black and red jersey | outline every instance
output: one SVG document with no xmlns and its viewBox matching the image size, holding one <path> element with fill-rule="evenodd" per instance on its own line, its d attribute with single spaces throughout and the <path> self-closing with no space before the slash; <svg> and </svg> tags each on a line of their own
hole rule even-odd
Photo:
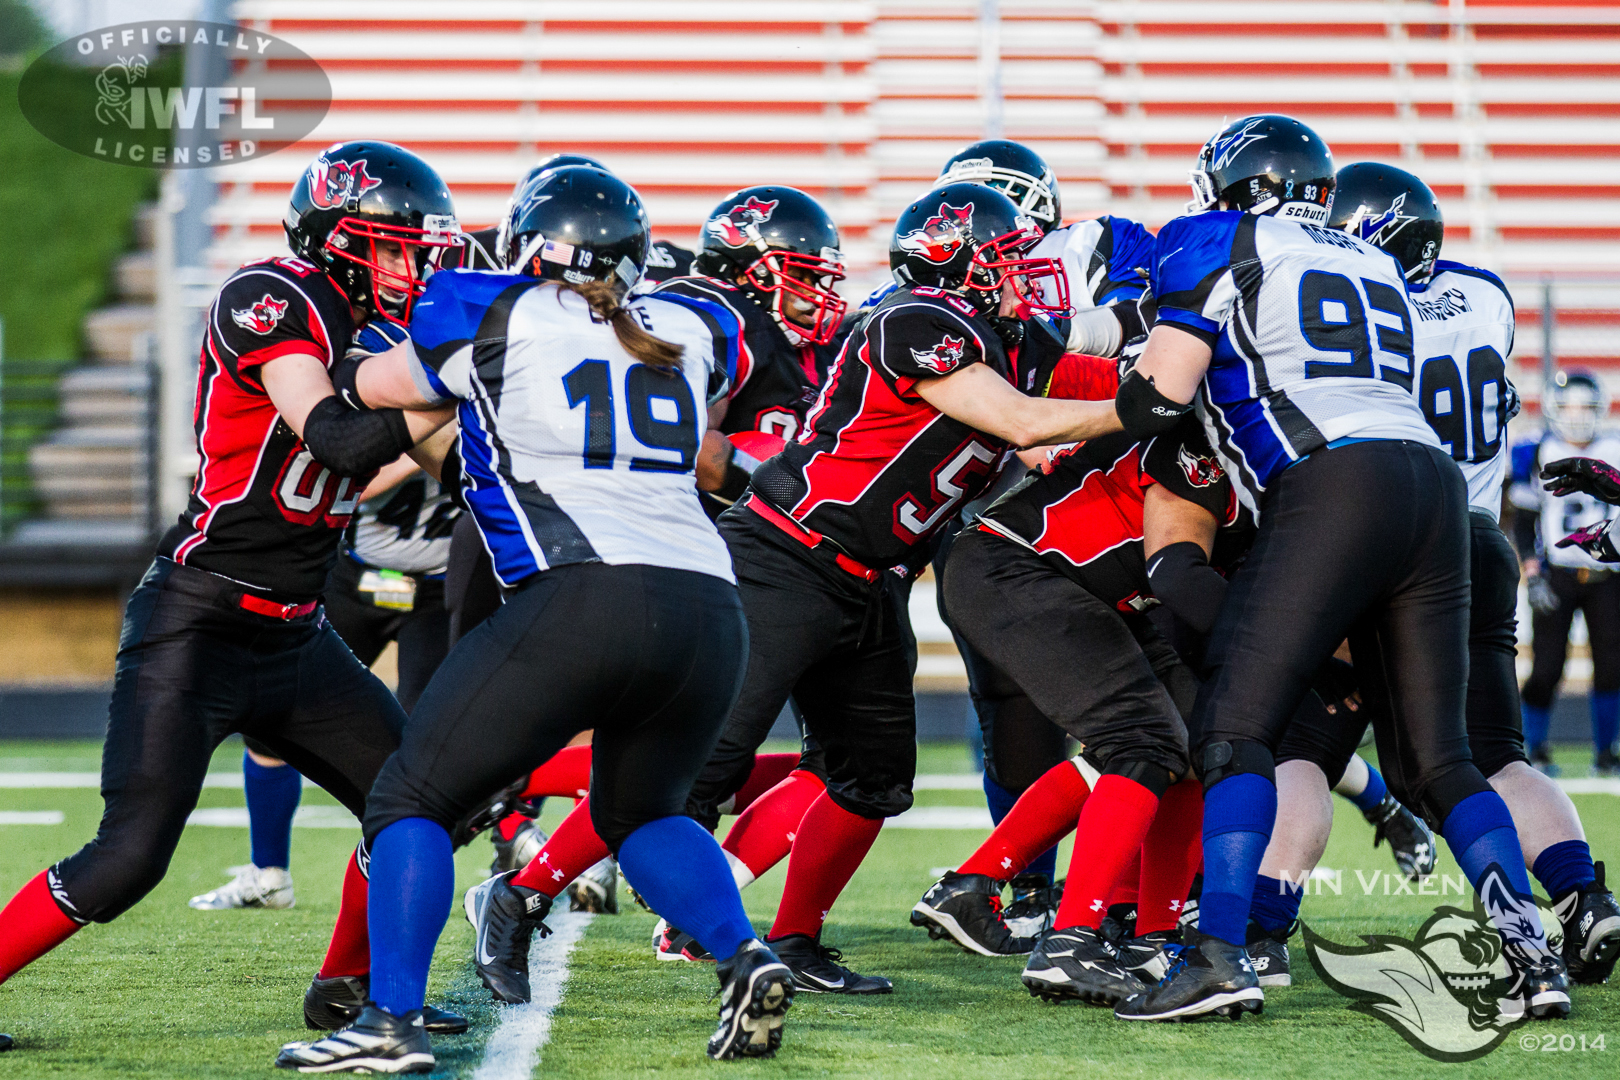
<svg viewBox="0 0 1620 1080">
<path fill-rule="evenodd" d="M 910 288 L 890 293 L 846 342 L 797 441 L 755 471 L 751 489 L 870 568 L 906 563 L 916 548 L 943 527 L 962 504 L 976 497 L 994 480 L 1005 460 L 1007 443 L 939 412 L 915 391 L 919 381 L 948 374 L 976 362 L 1008 377 L 1009 360 L 990 324 L 959 299 L 934 288 Z"/>
<path fill-rule="evenodd" d="M 1155 482 L 1211 511 L 1223 527 L 1237 524 L 1239 510 L 1234 490 L 1219 467 L 1197 422 L 1190 419 L 1143 447 L 1121 433 L 1062 448 L 980 516 L 980 526 L 1040 553 L 1049 563 L 1103 601 L 1123 611 L 1142 610 L 1157 603 L 1151 594 L 1142 544 L 1145 489 Z M 1214 565 L 1220 566 L 1228 544 L 1220 543 Z M 1110 395 L 1085 395 L 1101 399 Z"/>
<path fill-rule="evenodd" d="M 743 328 L 740 339 L 733 341 L 725 328 L 734 325 L 730 319 L 706 319 L 716 335 L 715 356 L 735 357 L 726 415 L 717 429 L 723 434 L 760 430 L 791 442 L 802 428 L 804 416 L 816 399 L 816 367 L 813 349 L 793 345 L 769 313 L 737 287 L 707 276 L 686 276 L 667 279 L 653 290 L 653 295 L 688 306 L 702 315 L 705 309 L 717 307 L 729 312 Z"/>
<path fill-rule="evenodd" d="M 349 301 L 322 271 L 301 259 L 283 257 L 247 264 L 227 279 L 211 307 L 201 353 L 194 419 L 200 461 L 188 507 L 159 544 L 158 554 L 289 598 L 308 599 L 320 594 L 343 532 L 370 477 L 340 477 L 319 462 L 281 417 L 261 383 L 260 365 L 293 352 L 313 355 L 329 366 L 346 351 L 355 330 Z"/>
</svg>

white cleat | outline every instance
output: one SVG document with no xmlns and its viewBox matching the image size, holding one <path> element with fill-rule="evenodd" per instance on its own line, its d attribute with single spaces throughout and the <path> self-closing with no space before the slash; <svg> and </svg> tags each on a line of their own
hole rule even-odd
<svg viewBox="0 0 1620 1080">
<path fill-rule="evenodd" d="M 251 864 L 228 868 L 226 872 L 235 875 L 231 881 L 214 890 L 191 898 L 187 903 L 190 908 L 198 910 L 223 910 L 243 908 L 288 909 L 295 905 L 293 881 L 287 869 L 278 867 L 261 868 Z"/>
</svg>

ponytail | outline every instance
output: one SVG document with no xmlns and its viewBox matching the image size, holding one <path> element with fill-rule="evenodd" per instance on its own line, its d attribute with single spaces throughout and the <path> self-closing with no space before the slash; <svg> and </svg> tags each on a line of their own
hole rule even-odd
<svg viewBox="0 0 1620 1080">
<path fill-rule="evenodd" d="M 582 283 L 556 282 L 559 289 L 577 294 L 586 301 L 597 318 L 612 325 L 619 344 L 635 360 L 662 373 L 672 375 L 682 370 L 683 348 L 654 336 L 642 327 L 628 310 L 621 305 L 612 285 L 603 281 L 590 281 Z"/>
</svg>

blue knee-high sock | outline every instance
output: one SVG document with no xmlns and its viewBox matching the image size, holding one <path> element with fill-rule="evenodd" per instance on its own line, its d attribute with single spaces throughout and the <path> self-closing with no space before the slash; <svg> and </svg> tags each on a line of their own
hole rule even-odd
<svg viewBox="0 0 1620 1080">
<path fill-rule="evenodd" d="M 1304 890 L 1297 885 L 1264 875 L 1258 875 L 1249 913 L 1252 919 L 1268 932 L 1282 931 L 1291 926 L 1297 918 Z"/>
<path fill-rule="evenodd" d="M 449 915 L 454 885 L 454 868 L 450 835 L 438 823 L 422 818 L 408 818 L 395 822 L 379 833 L 371 848 L 368 924 L 371 946 L 371 997 L 378 1006 L 397 1017 L 422 1007 L 434 948 Z"/>
<path fill-rule="evenodd" d="M 1382 803 L 1387 793 L 1387 785 L 1378 770 L 1368 764 L 1369 778 L 1366 786 L 1360 794 L 1346 797 L 1365 814 Z"/>
<path fill-rule="evenodd" d="M 1588 843 L 1582 840 L 1568 840 L 1549 846 L 1538 855 L 1531 870 L 1551 899 L 1557 900 L 1568 893 L 1581 888 L 1596 880 L 1595 869 Z"/>
<path fill-rule="evenodd" d="M 721 962 L 731 957 L 743 944 L 757 936 L 746 915 L 730 869 L 715 838 L 689 817 L 675 816 L 655 820 L 637 829 L 622 843 L 618 855 L 620 870 L 655 912 L 690 934 Z"/>
<path fill-rule="evenodd" d="M 1620 734 L 1620 691 L 1592 692 L 1590 698 L 1590 710 L 1593 740 L 1596 751 L 1600 753 L 1614 745 Z"/>
<path fill-rule="evenodd" d="M 1205 792 L 1203 827 L 1204 869 L 1199 911 L 1199 931 L 1242 946 L 1259 868 L 1274 825 L 1277 808 L 1276 785 L 1261 775 L 1245 773 L 1226 778 Z"/>
<path fill-rule="evenodd" d="M 1531 889 L 1518 836 L 1505 803 L 1495 791 L 1483 791 L 1467 797 L 1455 806 L 1444 821 L 1441 831 L 1460 867 L 1477 890 L 1484 874 L 1493 864 L 1499 867 L 1511 885 L 1523 895 L 1530 895 Z"/>
<path fill-rule="evenodd" d="M 290 842 L 292 822 L 301 798 L 302 777 L 293 767 L 285 765 L 266 767 L 253 760 L 250 754 L 243 752 L 244 788 L 250 823 L 251 862 L 256 866 L 287 868 L 290 864 Z"/>
<path fill-rule="evenodd" d="M 1522 715 L 1524 739 L 1527 749 L 1533 749 L 1547 741 L 1550 728 L 1551 708 L 1534 707 L 1525 702 L 1522 706 Z"/>
<path fill-rule="evenodd" d="M 1016 802 L 1018 796 L 1002 786 L 986 772 L 981 780 L 991 818 L 994 824 L 1000 824 Z M 1044 874 L 1049 881 L 1055 878 L 1057 850 L 1055 846 L 1032 860 L 1022 872 L 1028 874 Z"/>
</svg>

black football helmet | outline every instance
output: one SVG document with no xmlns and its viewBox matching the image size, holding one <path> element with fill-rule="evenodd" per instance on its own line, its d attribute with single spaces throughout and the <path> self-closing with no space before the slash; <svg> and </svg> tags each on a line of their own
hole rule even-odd
<svg viewBox="0 0 1620 1080">
<path fill-rule="evenodd" d="M 337 143 L 321 153 L 295 182 L 283 225 L 292 251 L 324 270 L 339 286 L 355 308 L 399 324 L 407 323 L 414 298 L 421 293 L 437 256 L 446 248 L 461 246 L 462 237 L 450 193 L 437 172 L 416 154 L 380 140 Z M 385 266 L 378 254 L 378 242 L 403 245 L 403 266 Z"/>
<path fill-rule="evenodd" d="M 579 285 L 592 280 L 609 282 L 621 300 L 641 278 L 649 243 L 649 224 L 641 198 L 628 184 L 603 170 L 588 166 L 566 166 L 545 172 L 514 198 L 500 231 L 505 246 L 499 255 L 509 270 L 546 280 L 560 280 Z"/>
<path fill-rule="evenodd" d="M 1445 235 L 1443 216 L 1431 188 L 1415 174 L 1377 162 L 1356 162 L 1338 170 L 1328 227 L 1343 230 L 1393 255 L 1401 265 L 1407 282 L 1421 284 L 1429 281 Z"/>
<path fill-rule="evenodd" d="M 845 276 L 837 226 L 817 200 L 799 189 L 775 185 L 744 188 L 729 195 L 709 214 L 702 231 L 702 242 L 692 265 L 697 273 L 734 283 L 768 311 L 794 344 L 826 344 L 834 338 L 847 305 L 832 286 Z"/>
<path fill-rule="evenodd" d="M 1288 116 L 1264 114 L 1246 117 L 1227 125 L 1203 146 L 1190 176 L 1194 197 L 1187 205 L 1188 214 L 1212 209 L 1238 210 L 1325 225 L 1336 178 L 1328 145 L 1309 127 Z"/>
<path fill-rule="evenodd" d="M 890 264 L 896 278 L 904 285 L 936 287 L 957 293 L 983 315 L 999 309 L 1001 286 L 1011 277 L 1029 312 L 1071 315 L 1067 279 L 1057 259 L 1027 259 L 1027 254 L 1043 236 L 1032 217 L 1019 209 L 1001 192 L 978 183 L 958 181 L 933 189 L 905 209 L 897 220 L 890 247 Z M 1056 298 L 1051 304 L 1042 302 L 1043 292 Z M 1041 282 L 1051 283 L 1044 291 Z"/>
<path fill-rule="evenodd" d="M 1019 209 L 1033 218 L 1043 233 L 1061 224 L 1061 202 L 1058 179 L 1042 157 L 1021 143 L 1003 139 L 990 139 L 974 143 L 954 154 L 946 163 L 936 183 L 940 185 L 960 181 L 974 182 L 1002 191 Z"/>
</svg>

